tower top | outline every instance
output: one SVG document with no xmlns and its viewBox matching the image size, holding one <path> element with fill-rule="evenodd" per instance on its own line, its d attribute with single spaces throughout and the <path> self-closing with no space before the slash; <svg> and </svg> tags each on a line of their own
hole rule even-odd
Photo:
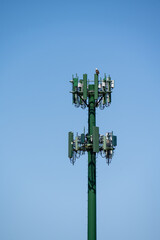
<svg viewBox="0 0 160 240">
<path fill-rule="evenodd" d="M 100 107 L 98 108 L 103 109 L 106 107 L 110 106 L 111 102 L 111 96 L 112 90 L 114 87 L 114 80 L 111 80 L 111 79 L 110 75 L 106 76 L 104 73 L 104 77 L 99 79 L 99 70 L 96 68 L 94 76 L 94 80 L 89 80 L 86 73 L 84 75 L 83 73 L 83 78 L 79 79 L 78 75 L 72 75 L 72 80 L 70 81 L 72 84 L 72 90 L 71 92 L 73 97 L 72 98 L 72 102 L 76 107 L 80 107 L 83 109 L 89 106 L 88 104 L 89 104 L 88 100 L 91 95 L 94 95 L 95 107 Z M 90 84 L 94 85 L 94 89 L 90 91 L 89 85 L 92 85 Z"/>
</svg>

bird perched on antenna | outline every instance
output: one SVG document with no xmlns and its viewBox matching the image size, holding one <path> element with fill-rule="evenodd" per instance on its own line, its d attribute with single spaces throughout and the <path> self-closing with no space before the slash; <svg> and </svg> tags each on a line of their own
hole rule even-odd
<svg viewBox="0 0 160 240">
<path fill-rule="evenodd" d="M 98 76 L 99 74 L 99 69 L 98 71 L 97 67 L 95 71 Z"/>
</svg>

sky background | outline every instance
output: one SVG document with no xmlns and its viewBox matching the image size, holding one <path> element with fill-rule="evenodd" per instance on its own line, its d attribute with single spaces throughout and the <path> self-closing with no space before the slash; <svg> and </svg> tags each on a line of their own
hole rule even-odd
<svg viewBox="0 0 160 240">
<path fill-rule="evenodd" d="M 71 86 L 69 81 L 76 72 L 81 79 L 84 72 L 92 80 L 96 66 L 100 71 L 101 77 L 105 73 L 110 74 L 115 81 L 115 88 L 112 95 L 112 103 L 110 107 L 103 110 L 97 110 L 97 124 L 100 128 L 100 134 L 113 130 L 114 134 L 118 136 L 118 145 L 110 167 L 100 155 L 97 160 L 97 240 L 109 240 L 160 240 L 160 160 L 159 153 L 160 145 L 159 141 L 160 127 L 160 26 L 160 1 L 156 0 L 148 1 L 139 0 L 129 1 L 114 0 L 102 1 L 58 1 L 40 0 L 16 1 L 0 0 L 0 190 L 0 240 L 81 240 L 87 239 L 87 154 L 76 161 L 76 165 L 72 166 L 68 158 L 68 131 L 81 133 L 87 125 L 87 110 L 77 109 L 72 105 Z"/>
</svg>

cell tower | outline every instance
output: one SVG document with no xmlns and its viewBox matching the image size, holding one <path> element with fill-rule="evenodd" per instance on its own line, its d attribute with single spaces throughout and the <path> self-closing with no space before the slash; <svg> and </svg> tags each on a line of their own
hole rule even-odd
<svg viewBox="0 0 160 240">
<path fill-rule="evenodd" d="M 111 102 L 111 94 L 114 87 L 114 79 L 113 81 L 109 75 L 107 78 L 105 73 L 104 78 L 99 80 L 99 72 L 96 68 L 96 74 L 94 74 L 94 81 L 88 80 L 87 78 L 87 74 L 83 74 L 83 79 L 79 79 L 77 75 L 72 77 L 71 84 L 72 82 L 72 101 L 75 106 L 84 109 L 88 107 L 88 134 L 82 133 L 81 135 L 77 135 L 74 140 L 73 132 L 68 132 L 68 157 L 73 165 L 77 159 L 87 151 L 88 153 L 88 240 L 96 240 L 96 154 L 100 153 L 103 158 L 106 158 L 107 164 L 109 165 L 113 156 L 115 148 L 117 145 L 117 138 L 112 132 L 108 132 L 104 135 L 99 135 L 99 127 L 96 126 L 96 108 L 98 107 L 103 110 L 106 107 L 110 106 Z"/>
</svg>

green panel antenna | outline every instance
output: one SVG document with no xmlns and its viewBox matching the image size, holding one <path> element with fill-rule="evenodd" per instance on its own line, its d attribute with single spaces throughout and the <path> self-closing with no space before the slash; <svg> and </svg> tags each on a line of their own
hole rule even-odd
<svg viewBox="0 0 160 240">
<path fill-rule="evenodd" d="M 113 146 L 117 146 L 117 136 L 114 136 L 113 134 L 112 138 L 112 142 Z"/>
<path fill-rule="evenodd" d="M 73 83 L 74 87 L 78 87 L 78 78 L 73 78 Z"/>
<path fill-rule="evenodd" d="M 103 136 L 103 150 L 106 150 L 106 136 Z"/>
<path fill-rule="evenodd" d="M 73 132 L 69 132 L 68 135 L 68 157 L 71 158 L 72 158 L 73 154 Z"/>
<path fill-rule="evenodd" d="M 99 151 L 99 127 L 93 126 L 93 152 L 98 153 Z"/>
<path fill-rule="evenodd" d="M 94 76 L 94 99 L 97 100 L 98 98 L 98 76 L 96 73 Z"/>
<path fill-rule="evenodd" d="M 83 74 L 83 99 L 86 100 L 87 100 L 87 74 Z"/>
</svg>

